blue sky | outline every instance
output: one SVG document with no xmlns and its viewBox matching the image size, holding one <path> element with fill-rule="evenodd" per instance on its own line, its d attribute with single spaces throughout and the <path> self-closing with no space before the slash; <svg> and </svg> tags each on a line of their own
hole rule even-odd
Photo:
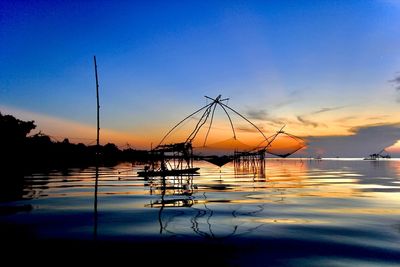
<svg viewBox="0 0 400 267">
<path fill-rule="evenodd" d="M 255 122 L 267 129 L 275 129 L 282 122 L 286 123 L 289 131 L 299 135 L 325 136 L 350 134 L 352 128 L 379 124 L 392 125 L 400 121 L 395 85 L 388 81 L 397 77 L 400 67 L 400 2 L 379 0 L 369 1 L 6 1 L 0 3 L 0 103 L 3 110 L 17 110 L 28 115 L 49 116 L 91 126 L 95 126 L 95 93 L 93 67 L 93 55 L 97 56 L 99 68 L 103 128 L 143 137 L 151 133 L 155 140 L 173 124 L 205 103 L 204 95 L 229 97 L 231 106 L 250 117 L 254 116 Z M 43 128 L 49 131 L 51 124 Z"/>
</svg>

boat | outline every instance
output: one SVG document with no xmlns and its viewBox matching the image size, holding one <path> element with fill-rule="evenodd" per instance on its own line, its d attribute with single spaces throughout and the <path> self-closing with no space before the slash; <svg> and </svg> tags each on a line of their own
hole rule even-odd
<svg viewBox="0 0 400 267">
<path fill-rule="evenodd" d="M 146 177 L 159 176 L 172 176 L 188 174 L 198 174 L 198 172 L 197 171 L 201 168 L 196 167 L 195 168 L 177 169 L 154 170 L 145 170 L 137 172 L 138 176 Z"/>
<path fill-rule="evenodd" d="M 391 156 L 389 155 L 381 156 L 383 155 L 376 154 L 372 154 L 367 157 L 363 158 L 363 160 L 374 160 L 387 159 L 391 159 Z"/>
<path fill-rule="evenodd" d="M 385 152 L 388 153 L 384 150 L 386 149 L 384 149 L 379 152 L 380 153 L 375 153 L 371 154 L 367 157 L 363 158 L 363 160 L 374 160 L 385 159 L 389 159 L 392 157 L 388 154 L 384 155 L 381 153 Z"/>
</svg>

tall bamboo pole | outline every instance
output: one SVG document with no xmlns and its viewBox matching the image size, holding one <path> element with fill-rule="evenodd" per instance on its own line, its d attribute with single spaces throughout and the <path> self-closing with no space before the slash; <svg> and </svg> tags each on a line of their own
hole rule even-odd
<svg viewBox="0 0 400 267">
<path fill-rule="evenodd" d="M 99 112 L 100 108 L 99 101 L 99 87 L 98 80 L 97 67 L 96 56 L 94 56 L 95 77 L 96 79 L 96 89 L 97 109 L 97 128 L 96 149 L 96 157 L 95 162 L 96 162 L 95 183 L 94 206 L 94 238 L 96 241 L 97 237 L 98 216 L 97 205 L 98 182 L 99 170 L 99 163 L 100 149 L 99 145 L 100 129 L 100 125 Z"/>
<path fill-rule="evenodd" d="M 94 64 L 95 70 L 96 86 L 96 90 L 97 108 L 97 136 L 96 141 L 97 149 L 97 153 L 99 153 L 99 143 L 100 127 L 99 110 L 100 110 L 99 99 L 99 91 L 98 76 L 97 69 L 96 56 L 94 56 Z"/>
</svg>

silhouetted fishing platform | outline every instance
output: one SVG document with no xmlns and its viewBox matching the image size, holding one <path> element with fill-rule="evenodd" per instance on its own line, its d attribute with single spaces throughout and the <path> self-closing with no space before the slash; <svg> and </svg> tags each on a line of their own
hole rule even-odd
<svg viewBox="0 0 400 267">
<path fill-rule="evenodd" d="M 168 131 L 166 135 L 161 140 L 158 146 L 150 150 L 151 159 L 147 166 L 136 174 L 140 176 L 170 176 L 188 174 L 194 174 L 200 169 L 193 166 L 194 159 L 204 160 L 220 167 L 228 163 L 233 161 L 235 165 L 246 164 L 256 165 L 256 161 L 260 161 L 259 165 L 264 166 L 264 161 L 266 153 L 281 157 L 286 157 L 294 153 L 305 146 L 305 142 L 300 138 L 283 131 L 284 126 L 272 136 L 268 137 L 251 121 L 225 103 L 229 98 L 223 99 L 219 94 L 215 99 L 207 96 L 205 96 L 207 100 L 211 100 L 211 102 L 184 118 Z M 220 107 L 228 119 L 233 137 L 227 140 L 234 142 L 248 148 L 242 151 L 232 148 L 232 153 L 220 155 L 205 155 L 201 153 L 193 153 L 194 148 L 193 144 L 195 139 L 199 143 L 197 138 L 202 127 L 206 125 L 204 140 L 200 140 L 201 146 L 195 148 L 208 148 L 207 143 L 212 126 L 216 107 Z M 234 123 L 229 112 L 238 116 L 253 127 L 255 132 L 260 134 L 262 138 L 262 142 L 255 146 L 248 146 L 237 140 L 237 131 L 235 130 Z M 172 133 L 175 130 L 188 120 L 198 113 L 202 114 L 188 136 L 181 142 L 166 144 L 164 142 Z"/>
</svg>

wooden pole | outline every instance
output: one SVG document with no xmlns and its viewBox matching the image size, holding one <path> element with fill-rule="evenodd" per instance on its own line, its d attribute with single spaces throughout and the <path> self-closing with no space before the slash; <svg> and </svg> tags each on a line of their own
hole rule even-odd
<svg viewBox="0 0 400 267">
<path fill-rule="evenodd" d="M 96 161 L 95 180 L 95 185 L 94 206 L 94 240 L 97 240 L 97 234 L 98 218 L 97 201 L 98 187 L 99 167 L 99 159 L 100 153 L 99 140 L 100 134 L 99 136 L 100 130 L 99 109 L 100 109 L 99 100 L 99 89 L 98 78 L 97 69 L 96 56 L 94 56 L 95 77 L 96 79 L 96 89 L 97 109 L 97 128 L 96 149 L 96 156 L 95 163 Z"/>
<path fill-rule="evenodd" d="M 97 153 L 99 153 L 99 141 L 100 127 L 99 112 L 100 108 L 99 101 L 99 91 L 98 76 L 97 69 L 96 56 L 94 56 L 95 75 L 96 81 L 96 90 L 97 108 L 97 137 L 96 141 L 97 149 Z"/>
</svg>

